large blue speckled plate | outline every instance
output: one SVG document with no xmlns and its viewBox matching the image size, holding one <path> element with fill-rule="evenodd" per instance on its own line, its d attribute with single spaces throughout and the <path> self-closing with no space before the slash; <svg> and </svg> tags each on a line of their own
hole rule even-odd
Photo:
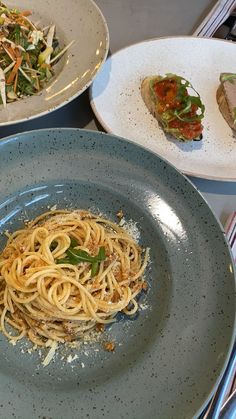
<svg viewBox="0 0 236 419">
<path fill-rule="evenodd" d="M 142 309 L 135 320 L 126 320 L 122 317 L 109 330 L 110 337 L 116 341 L 115 353 L 108 353 L 96 346 L 92 350 L 88 344 L 86 350 L 72 350 L 70 359 L 57 355 L 47 368 L 43 368 L 36 353 L 27 353 L 27 343 L 11 346 L 1 334 L 0 339 L 0 405 L 2 418 L 104 419 L 156 419 L 180 419 L 196 417 L 209 399 L 219 381 L 228 360 L 233 340 L 235 320 L 235 282 L 231 258 L 221 228 L 206 203 L 190 182 L 170 165 L 154 154 L 130 142 L 105 134 L 80 130 L 61 129 L 38 131 L 20 134 L 0 141 L 0 231 L 12 230 L 21 225 L 23 219 L 33 217 L 50 207 L 90 208 L 101 211 L 115 221 L 117 210 L 122 209 L 127 220 L 132 219 L 141 234 L 141 243 L 151 249 L 151 264 L 148 271 L 149 292 L 140 301 Z M 2 234 L 0 244 L 4 245 L 5 240 Z"/>
</svg>

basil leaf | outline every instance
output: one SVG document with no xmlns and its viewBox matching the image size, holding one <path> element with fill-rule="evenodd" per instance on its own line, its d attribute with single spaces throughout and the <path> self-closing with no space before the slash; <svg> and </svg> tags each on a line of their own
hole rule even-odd
<svg viewBox="0 0 236 419">
<path fill-rule="evenodd" d="M 78 263 L 83 262 L 88 262 L 92 263 L 94 260 L 95 259 L 86 252 L 86 251 L 79 249 L 71 249 L 69 248 L 66 252 L 66 254 L 70 257 L 74 258 L 74 259 L 78 260 Z"/>
<path fill-rule="evenodd" d="M 94 262 L 92 265 L 91 270 L 91 277 L 93 277 L 97 274 L 98 268 L 99 267 L 98 262 Z"/>
<path fill-rule="evenodd" d="M 71 237 L 70 236 L 70 240 L 71 242 L 70 247 L 74 248 L 74 247 L 78 246 L 78 242 L 75 238 Z"/>
<path fill-rule="evenodd" d="M 103 247 L 100 247 L 97 257 L 98 260 L 101 261 L 105 260 L 105 247 L 101 246 Z"/>
<path fill-rule="evenodd" d="M 105 247 L 100 247 L 100 248 L 97 256 L 93 256 L 89 255 L 86 251 L 79 249 L 75 249 L 71 247 L 66 251 L 66 257 L 61 259 L 58 259 L 57 262 L 58 264 L 67 263 L 74 265 L 78 265 L 80 263 L 84 262 L 91 263 L 92 265 L 92 271 L 94 275 L 96 274 L 98 267 L 98 263 L 105 260 L 106 257 L 105 252 Z"/>
<path fill-rule="evenodd" d="M 57 259 L 56 262 L 58 264 L 76 264 L 74 263 L 72 263 L 70 258 L 66 257 L 68 258 Z M 77 262 L 75 263 L 77 264 Z"/>
</svg>

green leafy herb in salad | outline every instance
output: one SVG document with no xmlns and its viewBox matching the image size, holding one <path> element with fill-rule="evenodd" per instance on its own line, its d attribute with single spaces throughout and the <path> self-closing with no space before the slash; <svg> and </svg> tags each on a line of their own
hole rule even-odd
<svg viewBox="0 0 236 419">
<path fill-rule="evenodd" d="M 54 25 L 40 29 L 29 19 L 31 11 L 27 10 L 21 11 L 14 8 L 10 9 L 0 1 L 0 102 L 5 107 L 8 102 L 12 102 L 18 100 L 23 97 L 33 95 L 40 91 L 52 77 L 54 73 L 53 67 L 73 43 L 74 41 L 70 42 L 67 46 L 61 49 L 56 34 L 56 29 Z"/>
</svg>

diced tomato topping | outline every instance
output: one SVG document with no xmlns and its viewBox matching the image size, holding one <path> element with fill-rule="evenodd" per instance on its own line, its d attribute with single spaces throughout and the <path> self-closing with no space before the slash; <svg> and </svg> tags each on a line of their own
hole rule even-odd
<svg viewBox="0 0 236 419">
<path fill-rule="evenodd" d="M 156 83 L 153 87 L 155 93 L 158 99 L 157 110 L 158 113 L 161 114 L 169 110 L 179 110 L 183 109 L 183 105 L 178 97 L 178 90 L 179 86 L 176 80 L 169 78 Z M 199 137 L 202 132 L 203 128 L 200 121 L 196 120 L 191 122 L 185 121 L 175 118 L 168 124 L 170 128 L 180 129 L 179 130 L 183 137 L 187 139 L 191 139 Z M 185 119 L 191 119 L 197 116 L 198 105 L 192 104 L 189 112 L 183 115 Z M 187 87 L 182 91 L 182 95 L 187 96 L 188 94 Z"/>
<path fill-rule="evenodd" d="M 171 128 L 179 129 L 182 135 L 187 139 L 191 139 L 199 137 L 202 132 L 203 126 L 202 128 L 201 122 L 197 121 L 189 122 L 185 122 L 180 120 L 176 118 L 176 119 L 170 121 L 169 126 Z"/>
<path fill-rule="evenodd" d="M 171 79 L 167 79 L 157 83 L 154 86 L 154 90 L 158 98 L 162 100 L 163 102 L 168 103 L 172 102 L 176 97 L 178 87 L 176 81 Z"/>
<path fill-rule="evenodd" d="M 166 110 L 175 109 L 181 109 L 181 102 L 178 100 L 176 98 L 178 91 L 178 85 L 176 81 L 171 79 L 167 79 L 169 80 L 164 80 L 155 84 L 153 88 L 154 88 L 155 93 L 159 100 L 159 107 L 158 112 L 161 113 L 165 112 Z M 186 89 L 186 94 L 188 94 L 187 91 Z"/>
</svg>

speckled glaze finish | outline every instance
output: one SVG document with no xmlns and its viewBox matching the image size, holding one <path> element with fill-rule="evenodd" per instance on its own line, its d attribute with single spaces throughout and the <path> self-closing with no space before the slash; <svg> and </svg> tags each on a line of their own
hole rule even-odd
<svg viewBox="0 0 236 419">
<path fill-rule="evenodd" d="M 229 251 L 220 227 L 206 203 L 190 182 L 173 167 L 156 155 L 127 141 L 98 132 L 68 129 L 56 129 L 25 133 L 0 141 L 0 231 L 12 230 L 22 225 L 22 219 L 34 217 L 51 206 L 96 209 L 115 221 L 117 209 L 122 209 L 127 219 L 135 221 L 141 233 L 141 244 L 150 248 L 151 263 L 148 274 L 149 291 L 145 297 L 148 308 L 141 311 L 135 320 L 121 319 L 110 327 L 111 337 L 117 342 L 115 353 L 109 353 L 102 350 L 88 354 L 77 352 L 78 358 L 73 367 L 57 359 L 44 368 L 40 364 L 36 354 L 22 353 L 19 345 L 13 346 L 8 343 L 4 336 L 0 335 L 0 382 L 1 386 L 0 399 L 1 417 L 26 419 L 43 418 L 63 419 L 67 418 L 96 419 L 185 419 L 196 418 L 216 387 L 228 360 L 233 341 L 235 320 L 235 279 Z M 0 245 L 4 245 L 5 239 L 1 234 Z"/>
<path fill-rule="evenodd" d="M 91 87 L 91 103 L 96 116 L 105 129 L 109 132 L 129 139 L 157 153 L 168 160 L 184 173 L 202 178 L 230 181 L 236 181 L 236 166 L 235 161 L 236 139 L 231 129 L 221 114 L 216 99 L 216 92 L 219 85 L 220 72 L 235 72 L 236 62 L 235 45 L 231 42 L 214 39 L 187 37 L 170 37 L 144 41 L 125 48 L 109 57 L 100 73 Z M 205 107 L 205 115 L 202 122 L 204 127 L 202 141 L 180 142 L 165 133 L 156 120 L 150 113 L 143 101 L 140 92 L 141 81 L 146 77 L 153 75 L 164 75 L 168 73 L 174 73 L 188 79 L 200 95 Z"/>
<path fill-rule="evenodd" d="M 32 10 L 31 19 L 42 28 L 52 24 L 56 24 L 56 32 L 61 46 L 65 46 L 75 39 L 74 43 L 54 67 L 55 75 L 45 88 L 38 93 L 32 96 L 24 98 L 19 101 L 8 104 L 6 110 L 0 105 L 0 125 L 9 125 L 17 122 L 21 122 L 41 116 L 59 108 L 78 96 L 90 85 L 106 58 L 109 46 L 109 34 L 107 25 L 105 19 L 96 4 L 91 0 L 22 0 L 18 5 L 14 0 L 9 0 L 6 4 L 10 7 L 18 7 L 22 10 Z"/>
</svg>

